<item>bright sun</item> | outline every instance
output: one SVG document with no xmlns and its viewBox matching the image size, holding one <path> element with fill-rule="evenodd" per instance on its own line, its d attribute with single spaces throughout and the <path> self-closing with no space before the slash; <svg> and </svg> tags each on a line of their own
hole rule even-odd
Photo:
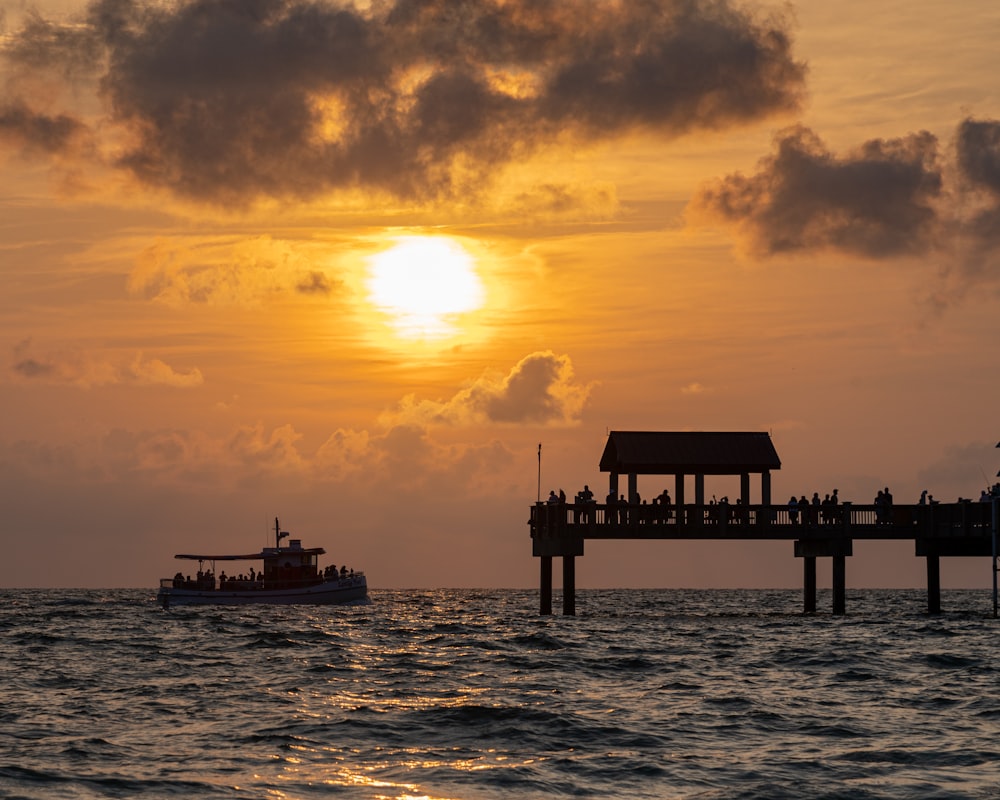
<svg viewBox="0 0 1000 800">
<path fill-rule="evenodd" d="M 442 237 L 409 236 L 397 238 L 394 246 L 371 257 L 368 284 L 371 300 L 379 309 L 392 317 L 392 323 L 400 335 L 410 338 L 441 338 L 454 334 L 457 315 L 480 308 L 483 303 L 483 288 L 471 257 L 456 241 Z"/>
</svg>

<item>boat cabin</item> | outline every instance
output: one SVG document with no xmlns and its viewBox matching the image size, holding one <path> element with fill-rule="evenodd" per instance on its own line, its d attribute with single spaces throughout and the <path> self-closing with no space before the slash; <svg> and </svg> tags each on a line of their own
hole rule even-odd
<svg viewBox="0 0 1000 800">
<path fill-rule="evenodd" d="M 322 582 L 322 577 L 318 572 L 318 556 L 326 552 L 321 548 L 303 548 L 299 539 L 290 539 L 287 548 L 264 548 L 262 553 L 263 561 L 263 582 L 265 588 L 288 588 Z"/>
</svg>

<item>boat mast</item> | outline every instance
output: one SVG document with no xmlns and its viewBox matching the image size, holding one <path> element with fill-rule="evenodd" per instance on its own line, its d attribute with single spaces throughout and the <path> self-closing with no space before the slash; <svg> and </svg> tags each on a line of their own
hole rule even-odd
<svg viewBox="0 0 1000 800">
<path fill-rule="evenodd" d="M 280 530 L 280 526 L 278 518 L 276 516 L 275 521 L 276 549 L 280 549 L 280 543 L 282 538 L 289 536 L 289 532 L 284 532 Z"/>
</svg>

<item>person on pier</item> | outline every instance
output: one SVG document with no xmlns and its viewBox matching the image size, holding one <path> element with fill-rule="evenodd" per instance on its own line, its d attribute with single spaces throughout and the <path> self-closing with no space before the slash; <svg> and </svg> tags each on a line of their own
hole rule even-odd
<svg viewBox="0 0 1000 800">
<path fill-rule="evenodd" d="M 799 515 L 798 500 L 793 494 L 788 503 L 788 513 L 790 524 L 794 526 L 799 523 Z"/>
</svg>

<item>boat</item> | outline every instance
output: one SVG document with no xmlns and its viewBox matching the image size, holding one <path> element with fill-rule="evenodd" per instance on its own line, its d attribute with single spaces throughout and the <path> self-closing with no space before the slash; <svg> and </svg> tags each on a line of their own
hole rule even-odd
<svg viewBox="0 0 1000 800">
<path fill-rule="evenodd" d="M 275 523 L 275 547 L 265 547 L 258 553 L 230 555 L 176 554 L 175 559 L 198 561 L 198 568 L 195 579 L 178 572 L 174 577 L 161 579 L 156 601 L 165 609 L 178 605 L 237 605 L 268 604 L 273 605 L 366 603 L 368 598 L 366 577 L 363 572 L 333 565 L 319 569 L 318 558 L 326 552 L 322 547 L 304 548 L 300 539 L 290 539 L 285 547 L 282 542 L 290 533 L 282 531 L 277 517 Z M 224 570 L 216 572 L 217 562 L 249 562 L 263 562 L 258 572 L 251 565 L 246 573 L 227 577 Z"/>
</svg>

